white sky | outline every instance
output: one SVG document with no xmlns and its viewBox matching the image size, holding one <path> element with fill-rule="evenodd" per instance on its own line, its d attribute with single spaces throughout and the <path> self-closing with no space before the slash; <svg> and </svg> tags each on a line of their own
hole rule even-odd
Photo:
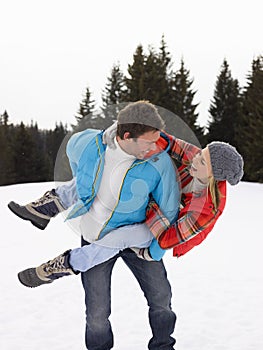
<svg viewBox="0 0 263 350">
<path fill-rule="evenodd" d="M 82 0 L 0 0 L 0 82 L 0 114 L 7 110 L 13 123 L 37 121 L 39 126 L 45 128 L 53 128 L 57 120 L 70 124 L 76 122 L 74 117 L 86 87 L 89 86 L 99 104 L 101 93 L 113 64 L 119 61 L 124 72 L 131 61 L 136 48 L 140 42 L 146 49 L 150 44 L 158 49 L 163 33 L 174 62 L 174 69 L 178 69 L 182 56 L 194 80 L 193 88 L 197 90 L 195 102 L 199 102 L 200 121 L 202 125 L 207 121 L 209 103 L 213 96 L 215 82 L 224 58 L 228 60 L 233 76 L 238 79 L 241 85 L 245 85 L 247 73 L 250 69 L 253 58 L 262 53 L 262 14 L 263 6 L 260 0 L 241 1 L 229 0 L 214 1 L 210 0 L 179 0 L 145 1 L 98 0 L 94 1 Z"/>
</svg>

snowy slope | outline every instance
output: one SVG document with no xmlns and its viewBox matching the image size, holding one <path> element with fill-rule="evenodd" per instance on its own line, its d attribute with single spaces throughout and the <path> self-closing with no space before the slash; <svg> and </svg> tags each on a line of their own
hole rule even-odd
<svg viewBox="0 0 263 350">
<path fill-rule="evenodd" d="M 263 256 L 261 252 L 263 244 L 263 233 L 261 221 L 263 217 L 262 203 L 263 185 L 247 183 L 242 183 L 237 186 L 229 189 L 226 209 L 213 231 L 205 242 L 178 260 L 172 257 L 170 252 L 166 253 L 165 260 L 173 291 L 173 307 L 178 317 L 176 329 L 177 350 L 263 350 L 263 281 L 261 269 L 263 264 Z M 38 230 L 29 223 L 16 218 L 7 208 L 7 204 L 11 199 L 23 203 L 37 198 L 53 186 L 52 183 L 0 186 L 1 244 L 0 264 L 2 273 L 0 289 L 0 350 L 7 350 L 66 350 L 85 349 L 84 342 L 85 315 L 84 310 L 84 296 L 79 277 L 64 278 L 49 286 L 44 286 L 31 290 L 20 285 L 16 276 L 19 270 L 44 262 L 69 248 L 73 248 L 79 246 L 79 237 L 64 223 L 62 217 L 54 219 L 45 231 Z M 115 335 L 115 350 L 140 350 L 147 349 L 147 343 L 151 335 L 147 318 L 147 306 L 141 291 L 126 266 L 119 260 L 114 270 L 112 292 L 112 323 Z"/>
</svg>

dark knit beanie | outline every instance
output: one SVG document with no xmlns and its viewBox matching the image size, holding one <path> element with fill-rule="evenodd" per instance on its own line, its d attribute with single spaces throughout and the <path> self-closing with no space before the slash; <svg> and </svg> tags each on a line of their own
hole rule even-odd
<svg viewBox="0 0 263 350">
<path fill-rule="evenodd" d="M 236 148 L 227 143 L 223 142 L 215 141 L 207 145 L 209 150 L 210 155 L 213 174 L 214 178 L 221 181 L 224 180 L 228 181 L 232 185 L 236 185 L 241 179 L 243 175 L 243 168 L 244 164 L 242 156 L 237 152 Z"/>
</svg>

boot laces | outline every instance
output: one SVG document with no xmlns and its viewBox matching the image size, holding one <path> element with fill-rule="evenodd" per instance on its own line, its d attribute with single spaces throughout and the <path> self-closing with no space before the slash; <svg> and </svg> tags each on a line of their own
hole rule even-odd
<svg viewBox="0 0 263 350">
<path fill-rule="evenodd" d="M 64 264 L 64 255 L 60 255 L 54 259 L 49 261 L 45 264 L 44 263 L 43 269 L 48 273 L 56 273 L 67 270 Z"/>
<path fill-rule="evenodd" d="M 51 191 L 47 191 L 42 197 L 38 199 L 31 203 L 35 206 L 40 206 L 49 202 L 51 201 L 49 200 L 53 200 L 54 196 L 54 195 Z"/>
</svg>

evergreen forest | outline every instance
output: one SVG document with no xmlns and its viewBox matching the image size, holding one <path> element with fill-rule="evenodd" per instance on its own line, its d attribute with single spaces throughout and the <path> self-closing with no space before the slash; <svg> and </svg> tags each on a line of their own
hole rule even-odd
<svg viewBox="0 0 263 350">
<path fill-rule="evenodd" d="M 215 80 L 213 95 L 208 112 L 208 119 L 206 127 L 201 127 L 198 122 L 197 103 L 194 103 L 196 92 L 193 88 L 194 81 L 183 59 L 175 70 L 172 58 L 163 37 L 158 48 L 150 47 L 146 50 L 139 44 L 125 73 L 121 70 L 119 62 L 114 64 L 106 80 L 102 95 L 102 105 L 97 112 L 91 89 L 87 87 L 75 116 L 75 125 L 68 126 L 61 122 L 57 124 L 54 129 L 46 130 L 39 129 L 37 123 L 31 122 L 31 125 L 26 125 L 22 122 L 15 126 L 7 111 L 2 111 L 0 115 L 0 185 L 6 185 L 20 183 L 54 181 L 54 168 L 58 151 L 64 138 L 73 132 L 87 128 L 105 129 L 114 122 L 119 111 L 126 103 L 139 100 L 146 100 L 170 112 L 170 119 L 165 121 L 169 132 L 176 136 L 191 142 L 196 143 L 168 125 L 175 114 L 192 130 L 202 147 L 214 140 L 228 142 L 235 146 L 244 158 L 245 168 L 244 181 L 263 182 L 263 56 L 256 57 L 252 61 L 247 73 L 245 86 L 240 86 L 238 80 L 233 77 L 227 59 L 224 59 Z"/>
</svg>

